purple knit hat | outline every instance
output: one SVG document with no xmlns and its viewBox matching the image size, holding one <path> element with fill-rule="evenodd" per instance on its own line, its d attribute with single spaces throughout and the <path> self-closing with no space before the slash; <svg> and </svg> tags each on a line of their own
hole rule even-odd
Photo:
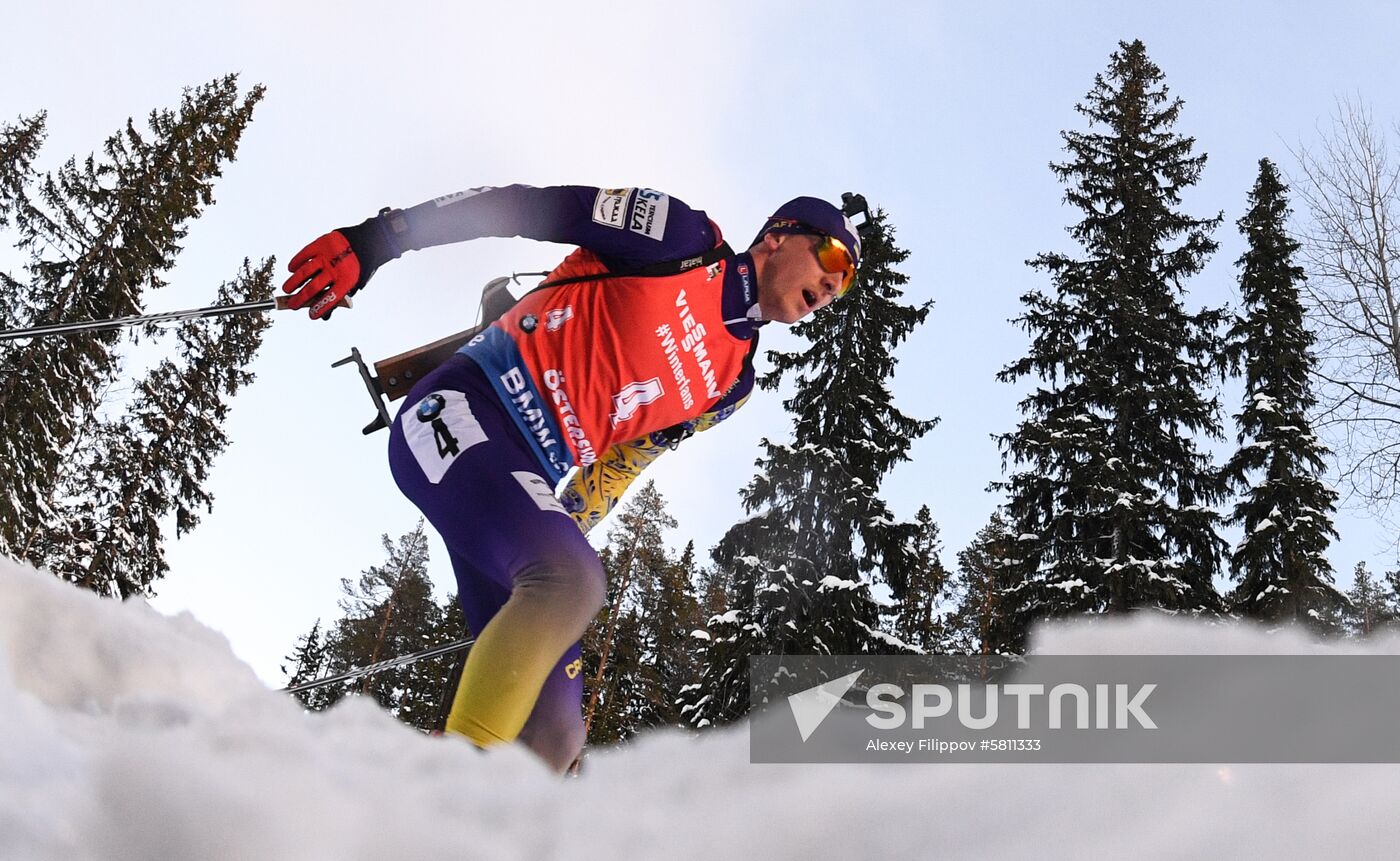
<svg viewBox="0 0 1400 861">
<path fill-rule="evenodd" d="M 755 244 L 768 232 L 793 233 L 813 233 L 831 236 L 841 241 L 854 256 L 854 263 L 858 269 L 862 253 L 862 247 L 859 235 L 854 225 L 843 213 L 841 209 L 822 199 L 803 196 L 789 201 L 778 208 L 768 220 L 755 238 Z"/>
</svg>

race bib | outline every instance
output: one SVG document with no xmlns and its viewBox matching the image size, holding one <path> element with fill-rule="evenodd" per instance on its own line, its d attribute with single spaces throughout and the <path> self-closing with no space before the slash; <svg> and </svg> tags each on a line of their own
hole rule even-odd
<svg viewBox="0 0 1400 861">
<path fill-rule="evenodd" d="M 553 512 L 568 515 L 563 506 L 555 497 L 551 486 L 539 475 L 531 472 L 523 471 L 511 472 L 524 490 L 542 511 Z"/>
<path fill-rule="evenodd" d="M 405 411 L 400 418 L 405 440 L 422 470 L 431 483 L 437 484 L 460 455 L 473 446 L 487 441 L 488 437 L 472 413 L 465 395 L 458 391 L 444 390 L 429 394 L 411 411 Z"/>
</svg>

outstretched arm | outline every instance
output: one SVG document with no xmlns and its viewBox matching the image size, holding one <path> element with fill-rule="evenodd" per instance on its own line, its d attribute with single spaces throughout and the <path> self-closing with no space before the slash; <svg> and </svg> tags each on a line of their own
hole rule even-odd
<svg viewBox="0 0 1400 861">
<path fill-rule="evenodd" d="M 598 255 L 609 268 L 631 268 L 709 250 L 717 240 L 705 214 L 662 192 L 643 188 L 600 189 L 592 186 L 562 186 L 539 188 L 514 184 L 506 187 L 473 189 L 429 201 L 402 212 L 404 222 L 401 244 L 405 251 L 484 237 L 520 237 L 585 247 Z"/>
<path fill-rule="evenodd" d="M 609 269 L 629 269 L 709 251 L 719 238 L 705 214 L 662 192 L 642 188 L 600 189 L 588 186 L 534 187 L 515 185 L 501 188 L 481 188 L 444 196 L 405 210 L 386 210 L 358 225 L 340 228 L 318 238 L 295 255 L 289 267 L 293 274 L 283 286 L 293 309 L 308 307 L 313 318 L 328 317 L 335 306 L 361 289 L 380 266 L 408 251 L 484 237 L 521 237 L 577 245 L 593 251 Z"/>
</svg>

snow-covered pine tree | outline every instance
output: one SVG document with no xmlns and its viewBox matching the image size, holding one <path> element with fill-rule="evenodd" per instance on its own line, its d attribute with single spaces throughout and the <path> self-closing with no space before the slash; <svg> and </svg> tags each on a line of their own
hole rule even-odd
<svg viewBox="0 0 1400 861">
<path fill-rule="evenodd" d="M 937 423 L 904 416 L 895 406 L 887 384 L 897 364 L 893 351 L 928 314 L 932 303 L 915 306 L 899 303 L 907 277 L 895 269 L 909 254 L 894 243 L 894 231 L 883 211 L 876 211 L 865 234 L 860 284 L 844 298 L 790 330 L 812 345 L 799 353 L 768 352 L 774 368 L 758 380 L 761 387 L 773 390 L 790 374 L 796 389 L 783 406 L 795 417 L 793 442 L 780 444 L 764 438 L 758 474 L 741 494 L 746 510 L 757 514 L 729 529 L 712 554 L 728 574 L 729 609 L 710 620 L 699 680 L 686 690 L 684 710 L 688 723 L 699 726 L 730 720 L 748 711 L 747 658 L 753 654 L 851 654 L 901 651 L 906 648 L 882 628 L 881 609 L 872 598 L 871 586 L 882 581 L 901 597 L 911 573 L 922 563 L 915 546 L 916 524 L 897 522 L 878 493 L 883 476 L 907 457 L 910 445 Z"/>
<path fill-rule="evenodd" d="M 1231 568 L 1238 585 L 1229 596 L 1232 609 L 1247 616 L 1271 622 L 1290 621 L 1321 629 L 1345 599 L 1336 588 L 1325 552 L 1336 532 L 1332 524 L 1337 494 L 1320 480 L 1328 451 L 1313 433 L 1306 415 L 1316 402 L 1312 389 L 1314 335 L 1306 329 L 1299 291 L 1306 274 L 1293 260 L 1300 245 L 1286 233 L 1289 208 L 1286 188 L 1270 160 L 1261 158 L 1247 213 L 1237 222 L 1249 245 L 1238 263 L 1244 315 L 1236 319 L 1228 335 L 1232 355 L 1243 360 L 1245 389 L 1243 409 L 1236 418 L 1241 446 L 1223 469 L 1224 478 L 1241 493 L 1230 521 L 1243 526 L 1244 536 L 1231 555 Z"/>
<path fill-rule="evenodd" d="M 1355 565 L 1352 588 L 1346 593 L 1347 603 L 1345 615 L 1348 628 L 1354 636 L 1368 637 L 1395 618 L 1387 601 L 1384 586 L 1373 578 L 1362 560 Z"/>
<path fill-rule="evenodd" d="M 1384 575 L 1385 580 L 1382 586 L 1382 598 L 1389 620 L 1400 621 L 1400 570 L 1391 570 Z"/>
<path fill-rule="evenodd" d="M 178 110 L 152 111 L 143 131 L 132 122 L 105 142 L 102 154 L 67 162 L 55 172 L 41 175 L 32 165 L 44 136 L 43 114 L 0 128 L 0 226 L 14 229 L 17 247 L 28 256 L 24 278 L 0 274 L 0 320 L 8 328 L 126 316 L 142 312 L 146 292 L 164 286 L 163 275 L 172 269 L 189 225 L 213 201 L 212 186 L 225 162 L 232 160 L 263 88 L 240 95 L 235 75 L 186 91 Z M 77 444 L 95 442 L 113 447 L 97 460 L 139 468 L 132 438 L 95 431 L 103 400 L 119 375 L 120 333 L 107 332 L 0 342 L 0 551 L 29 559 L 42 530 L 53 527 L 73 501 L 59 498 L 65 466 L 82 457 Z M 167 477 L 180 499 L 143 502 L 147 509 L 207 504 L 187 482 L 204 479 L 195 457 Z M 111 568 L 91 579 L 96 589 L 123 594 L 139 592 L 149 585 L 150 571 L 116 574 Z M 109 531 L 130 527 L 130 523 L 103 525 Z M 149 485 L 144 493 L 163 492 Z"/>
<path fill-rule="evenodd" d="M 731 529 L 712 552 L 717 571 L 711 582 L 723 582 L 727 609 L 709 616 L 704 629 L 699 629 L 692 635 L 698 640 L 696 680 L 682 687 L 679 699 L 680 712 L 686 724 L 698 730 L 727 723 L 747 715 L 750 704 L 748 662 L 751 655 L 764 653 L 769 638 L 763 620 L 777 616 L 785 590 L 768 580 L 758 556 L 737 554 L 735 545 L 740 541 L 753 541 L 767 525 L 763 520 L 754 519 Z"/>
<path fill-rule="evenodd" d="M 0 229 L 8 230 L 24 212 L 29 188 L 35 181 L 36 171 L 33 164 L 42 146 L 46 133 L 46 114 L 42 112 L 32 117 L 20 118 L 13 124 L 0 123 Z M 6 301 L 0 301 L 0 329 L 22 328 L 27 316 L 17 300 L 28 290 L 28 285 L 18 280 L 8 273 L 0 272 L 0 294 Z M 12 492 L 4 499 L 9 505 L 16 496 Z"/>
<path fill-rule="evenodd" d="M 1070 230 L 1082 254 L 1042 253 L 1028 264 L 1051 275 L 1055 292 L 1032 291 L 1021 298 L 1027 310 L 1016 320 L 1033 338 L 1028 355 L 1004 368 L 998 379 L 1011 383 L 1031 376 L 1042 381 L 1020 404 L 1025 419 L 1001 440 L 1005 460 L 1025 468 L 993 486 L 1006 491 L 1024 587 L 1017 592 L 1027 618 L 1124 611 L 1144 606 L 1189 613 L 1216 613 L 1223 605 L 1212 584 L 1223 548 L 1216 530 L 1222 484 L 1195 438 L 1221 436 L 1218 403 L 1207 395 L 1211 359 L 1220 351 L 1221 310 L 1188 313 L 1182 306 L 1185 279 L 1199 271 L 1216 246 L 1210 235 L 1223 218 L 1197 219 L 1180 211 L 1181 192 L 1198 181 L 1206 156 L 1192 154 L 1194 141 L 1173 131 L 1183 104 L 1169 92 L 1141 42 L 1122 43 L 1077 110 L 1089 119 L 1090 130 L 1062 132 L 1070 159 L 1050 167 L 1068 187 L 1065 200 L 1084 215 Z"/>
<path fill-rule="evenodd" d="M 904 590 L 893 608 L 891 623 L 893 635 L 902 642 L 918 648 L 925 653 L 939 653 L 947 650 L 946 626 L 942 619 L 939 604 L 949 584 L 949 575 L 940 558 L 942 549 L 938 525 L 934 522 L 929 508 L 924 504 L 914 517 L 917 532 L 914 538 L 914 549 L 922 563 L 909 571 Z"/>
<path fill-rule="evenodd" d="M 167 572 L 161 523 L 173 513 L 176 537 L 196 527 L 201 509 L 210 510 L 214 497 L 203 487 L 215 457 L 229 445 L 224 429 L 232 397 L 254 378 L 248 370 L 270 321 L 266 315 L 244 314 L 186 322 L 177 330 L 177 358 L 160 361 L 136 386 L 136 394 L 122 415 L 92 419 L 93 430 L 78 437 L 69 457 L 61 464 L 52 505 L 57 517 L 33 526 L 26 555 L 59 576 L 106 596 L 152 595 L 152 583 Z M 266 260 L 254 271 L 246 261 L 239 279 L 221 286 L 216 304 L 234 304 L 266 297 L 272 290 L 272 260 Z"/>
</svg>

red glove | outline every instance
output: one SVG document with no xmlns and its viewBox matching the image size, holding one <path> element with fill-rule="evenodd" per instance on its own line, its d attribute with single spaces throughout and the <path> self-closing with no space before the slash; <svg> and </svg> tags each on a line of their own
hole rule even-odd
<svg viewBox="0 0 1400 861">
<path fill-rule="evenodd" d="M 310 306 L 309 314 L 312 319 L 328 317 L 330 311 L 363 285 L 360 262 L 345 236 L 339 231 L 333 231 L 315 240 L 295 255 L 289 265 L 292 274 L 283 285 L 283 291 L 292 294 L 287 305 L 293 310 Z"/>
<path fill-rule="evenodd" d="M 394 238 L 388 223 L 391 210 L 387 210 L 357 226 L 340 228 L 320 237 L 298 252 L 292 259 L 288 268 L 293 273 L 283 285 L 283 292 L 292 294 L 286 303 L 290 309 L 308 308 L 311 319 L 328 319 L 333 308 L 348 304 L 347 298 L 363 287 L 382 263 L 400 256 L 402 252 Z"/>
</svg>

